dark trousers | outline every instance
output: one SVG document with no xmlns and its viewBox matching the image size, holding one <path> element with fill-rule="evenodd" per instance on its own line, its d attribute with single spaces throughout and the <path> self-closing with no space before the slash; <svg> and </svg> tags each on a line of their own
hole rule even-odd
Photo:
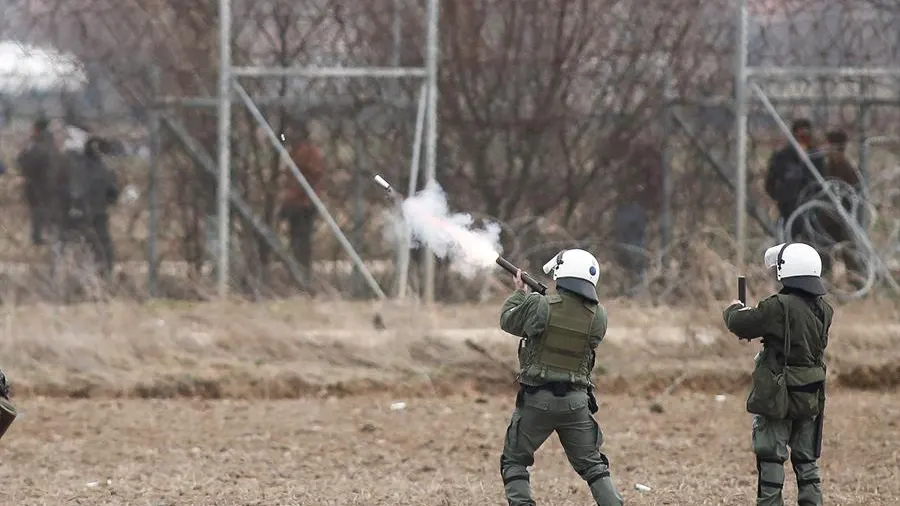
<svg viewBox="0 0 900 506">
<path fill-rule="evenodd" d="M 297 261 L 303 274 L 305 283 L 309 286 L 311 282 L 313 241 L 317 214 L 316 208 L 310 207 L 290 208 L 283 210 L 282 217 L 288 223 L 289 244 L 291 252 Z"/>
<path fill-rule="evenodd" d="M 115 252 L 109 226 L 109 217 L 105 214 L 92 219 L 91 228 L 92 236 L 91 247 L 95 259 L 102 271 L 103 277 L 109 277 L 112 272 L 115 259 Z"/>
<path fill-rule="evenodd" d="M 41 199 L 39 189 L 26 187 L 25 194 L 25 200 L 29 210 L 31 239 L 34 245 L 40 245 L 44 243 L 44 233 L 50 225 L 52 209 L 50 199 Z"/>
<path fill-rule="evenodd" d="M 109 215 L 104 213 L 84 220 L 67 220 L 63 240 L 67 242 L 76 241 L 81 235 L 93 255 L 96 266 L 104 278 L 108 279 L 112 272 L 115 260 L 115 251 L 109 227 Z"/>
</svg>

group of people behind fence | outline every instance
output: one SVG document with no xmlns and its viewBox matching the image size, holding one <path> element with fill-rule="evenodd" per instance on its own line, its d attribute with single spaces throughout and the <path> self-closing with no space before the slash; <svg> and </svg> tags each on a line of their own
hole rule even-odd
<svg viewBox="0 0 900 506">
<path fill-rule="evenodd" d="M 46 119 L 37 119 L 27 146 L 20 153 L 16 161 L 25 179 L 24 195 L 30 214 L 32 243 L 42 245 L 50 233 L 63 241 L 79 235 L 87 240 L 104 275 L 111 272 L 115 254 L 109 228 L 109 210 L 116 202 L 119 192 L 115 174 L 104 164 L 101 154 L 108 154 L 110 146 L 106 140 L 88 135 L 81 146 L 65 144 L 59 149 Z M 832 273 L 833 257 L 839 257 L 844 263 L 852 283 L 859 287 L 864 283 L 866 265 L 855 240 L 854 226 L 842 217 L 793 144 L 789 143 L 772 154 L 765 179 L 765 190 L 777 205 L 784 239 L 807 242 L 818 249 L 822 258 L 824 275 Z M 839 130 L 826 132 L 824 145 L 818 144 L 809 119 L 797 119 L 792 126 L 792 134 L 807 155 L 812 165 L 829 184 L 829 188 L 837 194 L 845 211 L 858 219 L 865 184 L 859 171 L 846 156 L 848 135 Z M 286 181 L 279 199 L 280 219 L 287 223 L 290 248 L 304 272 L 308 284 L 311 278 L 313 236 L 317 212 L 310 198 L 292 174 L 285 174 Z M 640 284 L 646 265 L 637 249 L 644 247 L 647 218 L 645 209 L 633 202 L 617 210 L 616 229 L 629 236 L 619 238 L 627 249 L 619 260 L 630 274 L 630 284 Z M 320 189 L 324 173 L 322 152 L 310 140 L 305 125 L 293 125 L 284 131 L 282 139 L 298 167 L 315 191 Z M 810 201 L 818 201 L 824 205 L 809 207 Z"/>
<path fill-rule="evenodd" d="M 114 142 L 91 134 L 84 129 L 67 126 L 69 136 L 60 147 L 51 130 L 49 120 L 41 118 L 34 122 L 31 135 L 15 161 L 24 179 L 23 191 L 30 218 L 31 243 L 39 246 L 51 241 L 56 244 L 66 244 L 81 237 L 88 244 L 101 274 L 105 277 L 112 273 L 115 257 L 115 251 L 110 231 L 110 210 L 117 202 L 119 191 L 116 175 L 103 161 L 102 155 L 115 154 L 119 151 Z M 313 245 L 317 211 L 306 191 L 282 162 L 283 182 L 278 200 L 278 220 L 286 223 L 290 249 L 304 273 L 304 289 L 311 290 Z M 309 131 L 302 123 L 286 127 L 281 137 L 293 160 L 314 191 L 319 191 L 323 182 L 324 164 L 322 152 L 310 139 Z"/>
<path fill-rule="evenodd" d="M 769 161 L 765 181 L 765 191 L 777 206 L 779 217 L 777 229 L 779 241 L 802 241 L 815 247 L 822 258 L 824 277 L 834 274 L 834 259 L 843 262 L 851 285 L 860 290 L 865 283 L 867 273 L 866 254 L 853 229 L 856 224 L 865 229 L 867 213 L 865 183 L 861 173 L 846 154 L 848 135 L 844 130 L 825 131 L 824 143 L 818 143 L 811 120 L 801 118 L 793 122 L 792 133 L 798 143 L 807 154 L 812 165 L 827 183 L 827 191 L 819 182 L 791 142 L 773 152 Z M 645 252 L 647 228 L 651 219 L 643 202 L 625 199 L 616 209 L 614 221 L 617 241 L 616 260 L 625 273 L 625 287 L 622 293 L 631 297 L 645 282 L 644 278 L 648 263 Z M 852 220 L 844 220 L 828 193 L 833 193 Z"/>
<path fill-rule="evenodd" d="M 853 227 L 863 226 L 865 195 L 864 180 L 859 170 L 845 155 L 849 136 L 842 130 L 826 131 L 824 144 L 818 143 L 811 120 L 800 118 L 792 123 L 792 134 L 815 168 L 826 182 L 828 189 L 823 188 L 799 152 L 790 142 L 771 155 L 765 181 L 765 190 L 777 206 L 780 217 L 780 228 L 787 241 L 803 241 L 815 247 L 822 257 L 823 277 L 833 273 L 833 259 L 838 258 L 844 262 L 850 283 L 859 288 L 864 284 L 866 272 L 865 255 L 861 252 Z M 829 193 L 839 200 L 844 211 L 852 218 L 849 222 L 842 217 Z"/>
<path fill-rule="evenodd" d="M 102 155 L 112 152 L 112 144 L 104 139 L 92 136 L 82 129 L 70 127 L 69 135 L 60 149 L 46 119 L 40 118 L 34 122 L 28 144 L 19 152 L 16 161 L 24 180 L 23 191 L 30 218 L 30 237 L 34 245 L 44 245 L 50 240 L 56 244 L 68 244 L 80 238 L 89 246 L 100 273 L 105 277 L 111 274 L 115 253 L 109 227 L 109 210 L 117 201 L 119 190 L 116 176 L 103 161 Z"/>
</svg>

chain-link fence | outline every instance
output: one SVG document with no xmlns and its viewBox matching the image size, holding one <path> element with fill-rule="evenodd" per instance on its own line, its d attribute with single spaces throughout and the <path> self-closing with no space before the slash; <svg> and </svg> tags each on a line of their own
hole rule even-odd
<svg viewBox="0 0 900 506">
<path fill-rule="evenodd" d="M 440 3 L 437 177 L 454 208 L 502 224 L 504 256 L 524 266 L 538 266 L 559 249 L 578 245 L 595 251 L 603 266 L 603 296 L 648 295 L 657 300 L 707 295 L 727 298 L 734 254 L 736 122 L 734 108 L 737 4 L 729 1 L 678 0 L 639 7 L 625 1 L 480 0 Z M 90 131 L 124 141 L 125 155 L 104 158 L 119 176 L 120 197 L 109 213 L 121 294 L 202 297 L 214 295 L 217 251 L 217 151 L 218 2 L 29 0 L 8 7 L 0 28 L 0 39 L 58 50 L 78 61 L 79 86 L 22 89 L 4 85 L 3 190 L 6 263 L 39 263 L 45 248 L 29 245 L 29 222 L 16 161 L 38 112 L 56 119 L 54 129 L 72 122 L 89 124 Z M 399 293 L 398 244 L 385 229 L 393 206 L 370 181 L 377 172 L 406 193 L 413 163 L 425 164 L 423 76 L 350 78 L 285 72 L 236 80 L 252 104 L 233 94 L 230 133 L 230 288 L 247 296 L 286 295 L 297 291 L 368 298 L 373 293 L 340 240 L 292 175 L 268 134 L 275 133 L 308 181 L 381 289 L 389 295 Z M 750 1 L 748 66 L 809 67 L 807 74 L 753 76 L 789 122 L 801 116 L 812 119 L 816 136 L 841 127 L 849 136 L 847 153 L 871 184 L 894 163 L 867 138 L 895 135 L 897 80 L 892 73 L 840 78 L 840 66 L 892 68 L 897 63 L 898 39 L 889 29 L 899 12 L 894 5 L 845 1 L 768 2 Z M 427 66 L 427 1 L 233 1 L 231 58 L 235 67 L 338 67 L 421 68 Z M 778 211 L 764 184 L 770 155 L 787 143 L 776 123 L 757 100 L 750 100 L 748 140 L 748 256 L 753 259 L 779 236 Z M 447 301 L 494 295 L 502 286 L 497 278 L 465 281 L 438 262 L 435 293 Z M 413 296 L 427 291 L 421 251 L 415 250 L 407 283 Z M 1 63 L 5 82 L 25 82 L 26 70 Z M 885 196 L 868 190 L 867 201 L 881 210 Z"/>
</svg>

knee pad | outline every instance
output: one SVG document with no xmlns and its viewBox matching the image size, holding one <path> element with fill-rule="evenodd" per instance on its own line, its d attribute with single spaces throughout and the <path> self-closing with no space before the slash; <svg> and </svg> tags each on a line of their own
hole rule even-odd
<svg viewBox="0 0 900 506">
<path fill-rule="evenodd" d="M 507 476 L 505 472 L 507 469 L 515 464 L 501 454 L 500 461 L 500 475 L 504 485 L 505 486 L 512 482 L 521 481 L 530 482 L 530 477 L 527 470 L 516 472 Z"/>
<path fill-rule="evenodd" d="M 602 472 L 598 474 L 597 475 L 585 480 L 589 486 L 593 485 L 596 482 L 605 478 L 609 478 L 611 475 L 609 471 L 608 470 Z"/>
</svg>

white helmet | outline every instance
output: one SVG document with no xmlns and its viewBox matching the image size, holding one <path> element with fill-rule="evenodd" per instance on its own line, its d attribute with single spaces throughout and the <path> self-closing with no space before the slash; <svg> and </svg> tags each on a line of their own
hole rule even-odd
<svg viewBox="0 0 900 506">
<path fill-rule="evenodd" d="M 802 290 L 814 295 L 823 295 L 827 292 L 821 280 L 822 262 L 819 253 L 810 245 L 802 243 L 784 243 L 771 247 L 766 251 L 764 260 L 767 268 L 776 268 L 777 279 L 785 286 Z"/>
<path fill-rule="evenodd" d="M 543 266 L 543 272 L 547 275 L 552 274 L 552 278 L 557 282 L 557 286 L 578 294 L 595 303 L 599 301 L 595 288 L 599 278 L 599 265 L 595 257 L 587 251 L 580 249 L 569 249 L 561 251 Z"/>
</svg>

